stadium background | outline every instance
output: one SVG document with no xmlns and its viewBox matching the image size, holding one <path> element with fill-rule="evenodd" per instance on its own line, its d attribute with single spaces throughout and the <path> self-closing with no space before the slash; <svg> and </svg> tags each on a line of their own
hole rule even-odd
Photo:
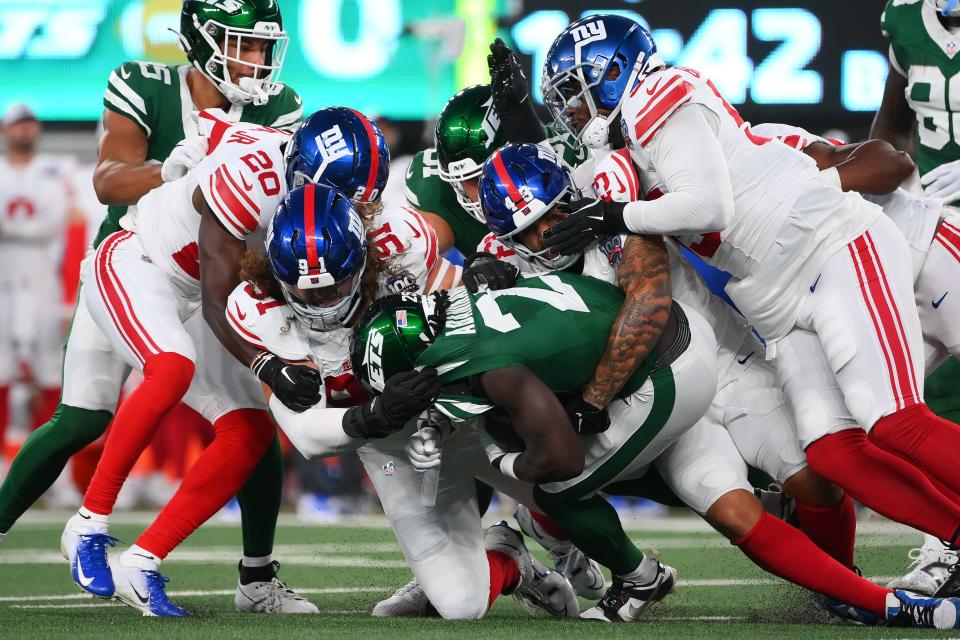
<svg viewBox="0 0 960 640">
<path fill-rule="evenodd" d="M 692 66 L 711 74 L 725 96 L 752 122 L 783 121 L 854 140 L 866 133 L 880 101 L 887 71 L 886 45 L 879 28 L 880 0 L 806 1 L 752 0 L 678 3 L 662 0 L 279 0 L 290 42 L 281 79 L 302 94 L 306 112 L 342 103 L 377 117 L 388 132 L 395 160 L 391 192 L 402 198 L 402 177 L 409 154 L 432 144 L 432 119 L 455 90 L 488 80 L 487 45 L 498 35 L 520 52 L 539 101 L 539 67 L 553 38 L 570 20 L 599 11 L 623 13 L 649 26 L 667 62 Z M 79 216 L 64 230 L 63 295 L 59 310 L 66 326 L 72 307 L 83 249 L 104 211 L 93 193 L 91 179 L 104 86 L 111 70 L 127 59 L 179 63 L 184 59 L 171 30 L 178 27 L 180 0 L 0 0 L 0 111 L 19 101 L 30 106 L 46 126 L 40 149 L 65 155 Z M 182 410 L 173 416 L 143 460 L 121 504 L 159 507 L 211 434 L 183 427 L 192 417 Z M 327 519 L 343 505 L 328 506 L 327 497 L 342 495 L 350 509 L 368 510 L 373 500 L 361 486 L 362 471 L 354 458 L 308 463 L 291 453 L 291 501 L 299 500 L 300 511 Z M 13 413 L 5 448 L 0 446 L 0 475 L 30 429 L 23 409 L 31 400 L 29 385 L 20 385 L 12 401 Z M 72 478 L 58 484 L 47 504 L 74 506 L 99 453 L 95 446 L 71 466 Z"/>
</svg>

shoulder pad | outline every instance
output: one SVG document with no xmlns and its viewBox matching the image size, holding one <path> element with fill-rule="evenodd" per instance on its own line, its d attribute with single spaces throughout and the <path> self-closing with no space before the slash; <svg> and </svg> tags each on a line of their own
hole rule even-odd
<svg viewBox="0 0 960 640">
<path fill-rule="evenodd" d="M 291 132 L 298 127 L 303 117 L 303 102 L 298 93 L 291 87 L 283 84 L 281 90 L 275 95 L 270 97 L 267 107 L 271 110 L 273 117 L 269 124 L 273 128 Z"/>
<path fill-rule="evenodd" d="M 300 361 L 308 359 L 310 354 L 309 343 L 299 329 L 290 307 L 283 302 L 268 296 L 259 295 L 258 291 L 251 283 L 241 283 L 230 293 L 225 313 L 230 325 L 246 342 L 259 349 L 271 352 L 284 359 L 292 361 Z"/>
<path fill-rule="evenodd" d="M 384 265 L 383 277 L 396 281 L 397 277 L 411 280 L 404 285 L 411 288 L 415 282 L 418 291 L 422 289 L 430 272 L 436 265 L 439 259 L 438 242 L 434 229 L 420 214 L 406 207 L 389 207 L 374 217 L 372 229 L 368 236 L 376 248 Z M 397 292 L 394 281 L 389 288 L 393 292 Z"/>
<path fill-rule="evenodd" d="M 153 122 L 155 116 L 153 107 L 154 95 L 165 86 L 174 86 L 174 74 L 170 66 L 157 63 L 140 61 L 129 61 L 120 65 L 110 74 L 104 96 L 104 107 L 134 121 L 145 133 L 149 138 L 152 134 Z"/>
<path fill-rule="evenodd" d="M 650 143 L 658 131 L 673 113 L 691 100 L 696 89 L 707 81 L 698 72 L 684 67 L 672 67 L 647 75 L 631 92 L 624 106 L 625 125 L 630 139 L 643 147 Z"/>
<path fill-rule="evenodd" d="M 597 196 L 606 201 L 625 202 L 631 202 L 640 199 L 640 182 L 628 150 L 620 149 L 609 154 L 604 158 L 596 163 L 592 185 Z"/>
</svg>

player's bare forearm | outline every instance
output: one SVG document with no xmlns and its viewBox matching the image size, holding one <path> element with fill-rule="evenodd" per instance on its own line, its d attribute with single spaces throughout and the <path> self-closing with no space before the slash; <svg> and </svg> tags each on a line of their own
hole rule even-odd
<svg viewBox="0 0 960 640">
<path fill-rule="evenodd" d="M 881 195 L 889 193 L 901 185 L 912 173 L 915 167 L 914 162 L 907 153 L 896 149 L 887 141 L 879 139 L 872 139 L 862 143 L 835 147 L 818 141 L 810 145 L 803 151 L 815 160 L 821 170 L 833 167 L 837 169 L 843 191 L 857 191 L 861 193 Z"/>
<path fill-rule="evenodd" d="M 451 226 L 442 218 L 438 215 L 433 213 L 417 209 L 417 211 L 430 225 L 436 233 L 438 242 L 438 253 L 442 255 L 453 246 L 455 239 L 455 235 Z"/>
<path fill-rule="evenodd" d="M 98 160 L 93 177 L 94 188 L 100 202 L 109 205 L 134 205 L 143 195 L 162 184 L 159 164 L 145 164 L 148 150 L 148 141 L 143 131 L 131 120 L 107 109 L 104 113 L 104 133 L 99 143 Z"/>
<path fill-rule="evenodd" d="M 886 82 L 883 97 L 870 131 L 869 137 L 885 140 L 894 146 L 897 150 L 910 152 L 912 145 L 912 140 L 915 123 L 915 116 L 906 99 L 907 79 L 891 66 Z"/>
<path fill-rule="evenodd" d="M 525 451 L 514 461 L 513 470 L 517 478 L 533 483 L 540 483 L 562 481 L 575 477 L 583 471 L 584 455 L 582 445 L 571 424 L 563 407 L 555 395 L 540 379 L 524 366 L 510 366 L 486 372 L 481 377 L 481 383 L 486 394 L 493 403 L 506 411 L 516 433 L 524 441 Z"/>
<path fill-rule="evenodd" d="M 236 238 L 222 228 L 213 215 L 204 205 L 198 238 L 202 303 L 202 311 L 204 319 L 220 342 L 244 365 L 249 366 L 260 350 L 243 341 L 227 323 L 225 311 L 229 295 L 240 281 L 240 260 L 246 250 L 245 242 Z"/>
<path fill-rule="evenodd" d="M 612 401 L 655 346 L 668 320 L 672 303 L 668 259 L 662 238 L 655 236 L 629 236 L 625 244 L 621 262 L 617 269 L 619 283 L 626 296 L 622 307 L 612 326 L 604 353 L 583 393 L 584 400 L 599 408 L 604 408 Z"/>
</svg>

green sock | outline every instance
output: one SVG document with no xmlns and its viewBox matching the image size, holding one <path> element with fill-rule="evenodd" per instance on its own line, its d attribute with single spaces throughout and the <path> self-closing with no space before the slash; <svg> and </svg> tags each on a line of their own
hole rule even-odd
<svg viewBox="0 0 960 640">
<path fill-rule="evenodd" d="M 272 554 L 278 515 L 282 499 L 283 461 L 279 435 L 275 435 L 273 442 L 237 496 L 241 509 L 241 521 L 243 540 L 243 555 L 250 557 L 263 557 Z"/>
<path fill-rule="evenodd" d="M 618 514 L 606 500 L 598 495 L 585 499 L 564 498 L 557 494 L 550 494 L 537 487 L 534 492 L 536 502 L 545 512 L 567 535 L 574 545 L 591 558 L 611 570 L 614 575 L 625 575 L 637 570 L 645 556 L 632 542 L 624 531 Z"/>
<path fill-rule="evenodd" d="M 107 411 L 94 411 L 72 407 L 61 404 L 57 408 L 52 418 L 30 435 L 13 461 L 0 490 L 0 532 L 6 533 L 24 512 L 37 501 L 56 480 L 65 468 L 70 457 L 94 441 L 104 433 L 113 415 Z"/>
</svg>

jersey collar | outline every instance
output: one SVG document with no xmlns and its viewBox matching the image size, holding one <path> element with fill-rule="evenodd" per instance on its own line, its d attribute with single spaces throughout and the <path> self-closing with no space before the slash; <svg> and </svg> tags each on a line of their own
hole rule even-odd
<svg viewBox="0 0 960 640">
<path fill-rule="evenodd" d="M 960 49 L 960 34 L 952 34 L 942 25 L 937 16 L 934 8 L 923 2 L 920 10 L 923 22 L 926 30 L 930 37 L 949 59 L 953 59 Z"/>
</svg>

